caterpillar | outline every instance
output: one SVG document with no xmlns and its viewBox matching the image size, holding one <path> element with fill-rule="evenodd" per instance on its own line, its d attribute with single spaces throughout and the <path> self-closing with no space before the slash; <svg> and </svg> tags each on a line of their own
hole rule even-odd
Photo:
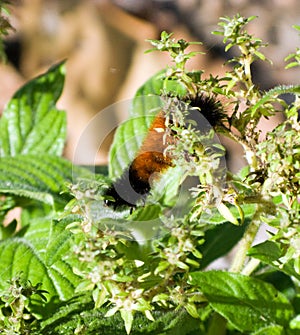
<svg viewBox="0 0 300 335">
<path fill-rule="evenodd" d="M 165 149 L 171 144 L 174 144 L 174 134 L 170 131 L 166 132 L 167 128 L 166 119 L 166 112 L 160 111 L 155 117 L 141 146 L 136 156 L 128 167 L 124 170 L 122 175 L 106 191 L 105 196 L 107 196 L 106 204 L 115 208 L 126 205 L 127 206 L 133 207 L 139 202 L 145 200 L 151 189 L 151 180 L 156 177 L 174 164 L 171 153 Z M 224 118 L 224 114 L 222 104 L 212 96 L 200 92 L 194 96 L 186 96 L 182 101 L 191 107 L 197 109 L 206 119 L 212 127 L 218 125 Z"/>
</svg>

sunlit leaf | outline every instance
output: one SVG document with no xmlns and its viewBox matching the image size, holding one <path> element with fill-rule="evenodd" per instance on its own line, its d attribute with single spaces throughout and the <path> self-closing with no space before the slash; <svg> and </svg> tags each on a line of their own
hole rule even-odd
<svg viewBox="0 0 300 335">
<path fill-rule="evenodd" d="M 300 275 L 294 270 L 293 259 L 282 265 L 279 260 L 282 255 L 282 251 L 278 243 L 271 241 L 266 241 L 252 247 L 248 252 L 248 255 L 252 257 L 260 260 L 264 263 L 269 265 L 276 269 L 285 273 L 290 276 L 292 276 L 300 280 Z"/>
<path fill-rule="evenodd" d="M 42 289 L 47 291 L 46 297 L 49 298 L 56 296 L 63 300 L 71 298 L 74 293 L 75 288 L 79 281 L 78 277 L 72 272 L 72 264 L 75 259 L 70 252 L 70 247 L 73 235 L 62 227 L 54 228 L 60 223 L 52 223 L 51 217 L 32 220 L 29 228 L 26 233 L 22 238 L 16 237 L 6 239 L 0 242 L 0 288 L 3 289 L 7 287 L 8 281 L 21 274 L 23 280 L 29 280 L 34 285 L 41 283 Z"/>
<path fill-rule="evenodd" d="M 68 198 L 61 194 L 60 193 L 66 189 L 66 183 L 75 181 L 79 175 L 89 175 L 88 171 L 82 168 L 74 167 L 71 162 L 57 156 L 42 154 L 38 156 L 32 154 L 30 155 L 19 155 L 12 157 L 0 157 L 0 194 L 8 194 L 16 196 L 25 197 L 43 202 L 50 205 L 54 205 L 56 203 L 65 204 Z"/>
<path fill-rule="evenodd" d="M 288 299 L 271 285 L 265 282 L 243 275 L 234 273 L 218 271 L 208 271 L 206 272 L 196 272 L 191 274 L 191 284 L 195 285 L 204 295 L 212 308 L 226 319 L 233 327 L 242 332 L 251 332 L 258 331 L 263 327 L 276 325 L 283 326 L 287 326 L 291 317 L 293 316 L 293 309 Z"/>
<path fill-rule="evenodd" d="M 60 63 L 52 67 L 49 71 L 30 81 L 17 91 L 7 105 L 0 120 L 0 156 L 14 156 L 20 154 L 41 154 L 46 153 L 56 155 L 61 155 L 65 144 L 66 134 L 66 112 L 56 109 L 56 103 L 62 92 L 65 74 L 64 63 Z"/>
</svg>

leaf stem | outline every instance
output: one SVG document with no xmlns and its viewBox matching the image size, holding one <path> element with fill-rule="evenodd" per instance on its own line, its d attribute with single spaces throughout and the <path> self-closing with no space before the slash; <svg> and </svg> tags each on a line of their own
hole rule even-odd
<svg viewBox="0 0 300 335">
<path fill-rule="evenodd" d="M 248 250 L 249 250 L 256 236 L 261 223 L 260 216 L 263 211 L 264 213 L 264 206 L 262 205 L 257 205 L 257 208 L 252 220 L 245 232 L 245 233 L 239 244 L 238 250 L 234 258 L 229 271 L 238 273 L 241 272 L 244 266 L 246 259 Z"/>
<path fill-rule="evenodd" d="M 222 125 L 220 129 L 221 129 L 221 133 L 229 138 L 234 141 L 240 144 L 243 148 L 245 153 L 245 157 L 250 167 L 251 171 L 255 171 L 255 169 L 257 169 L 258 164 L 256 154 L 255 152 L 248 143 L 237 135 L 235 134 L 229 129 L 226 126 Z"/>
<path fill-rule="evenodd" d="M 250 276 L 258 266 L 260 264 L 260 260 L 256 259 L 252 258 L 254 259 L 252 259 L 246 264 L 244 268 L 241 272 L 241 274 L 248 276 Z"/>
</svg>

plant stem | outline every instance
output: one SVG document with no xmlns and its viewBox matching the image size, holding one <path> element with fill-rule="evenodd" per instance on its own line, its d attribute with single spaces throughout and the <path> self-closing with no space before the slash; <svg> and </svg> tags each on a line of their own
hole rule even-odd
<svg viewBox="0 0 300 335">
<path fill-rule="evenodd" d="M 252 259 L 246 264 L 244 268 L 241 272 L 241 274 L 245 275 L 250 276 L 260 263 L 260 260 L 256 259 L 252 258 L 254 259 Z"/>
<path fill-rule="evenodd" d="M 264 213 L 264 206 L 262 205 L 257 205 L 257 208 L 252 220 L 245 232 L 243 237 L 239 243 L 238 251 L 237 252 L 234 258 L 231 266 L 229 271 L 232 272 L 237 272 L 235 273 L 241 272 L 244 266 L 247 255 L 247 253 L 251 246 L 256 236 L 261 223 L 260 216 L 263 211 Z"/>
</svg>

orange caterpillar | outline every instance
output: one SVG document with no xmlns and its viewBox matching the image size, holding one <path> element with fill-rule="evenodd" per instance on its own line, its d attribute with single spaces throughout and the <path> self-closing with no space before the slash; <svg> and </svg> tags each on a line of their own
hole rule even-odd
<svg viewBox="0 0 300 335">
<path fill-rule="evenodd" d="M 164 152 L 168 145 L 172 143 L 172 138 L 169 136 L 165 136 L 166 124 L 165 125 L 166 120 L 161 111 L 155 118 L 143 143 L 136 157 L 131 164 L 129 168 L 129 180 L 134 190 L 139 193 L 148 193 L 150 190 L 150 182 L 152 177 L 173 165 L 170 157 Z"/>
<path fill-rule="evenodd" d="M 135 158 L 127 169 L 126 168 L 121 177 L 107 190 L 106 195 L 114 198 L 114 201 L 108 200 L 107 199 L 106 204 L 111 205 L 115 208 L 124 205 L 134 206 L 139 200 L 144 199 L 149 192 L 151 187 L 151 180 L 155 175 L 172 166 L 172 159 L 164 153 L 165 149 L 172 142 L 170 136 L 165 136 L 166 125 L 165 124 L 165 118 L 160 111 L 153 121 L 150 127 L 147 135 L 142 144 L 142 145 Z"/>
<path fill-rule="evenodd" d="M 114 200 L 110 199 L 106 200 L 106 204 L 116 208 L 124 205 L 135 206 L 138 201 L 145 199 L 151 188 L 151 180 L 160 173 L 173 165 L 172 159 L 169 154 L 165 154 L 165 149 L 171 144 L 175 142 L 171 132 L 166 133 L 166 120 L 163 112 L 159 112 L 150 126 L 148 133 L 142 144 L 142 145 L 135 158 L 119 179 L 107 190 L 105 195 L 113 198 Z M 197 107 L 199 111 L 208 121 L 213 126 L 217 125 L 224 116 L 220 103 L 213 98 L 200 93 L 192 99 L 185 98 L 191 107 Z"/>
</svg>

